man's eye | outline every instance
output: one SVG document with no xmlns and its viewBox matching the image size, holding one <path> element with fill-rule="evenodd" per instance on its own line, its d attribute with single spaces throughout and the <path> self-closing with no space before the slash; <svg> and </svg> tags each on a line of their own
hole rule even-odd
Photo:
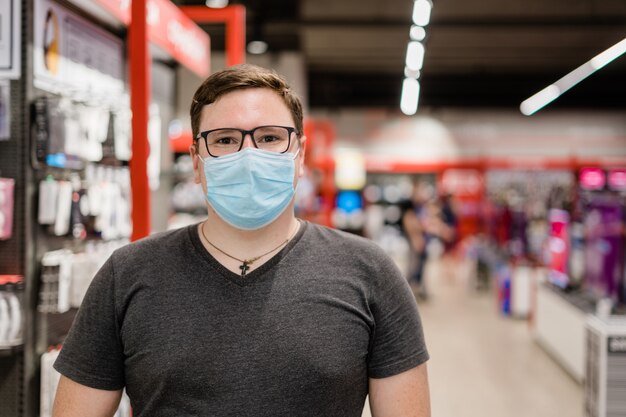
<svg viewBox="0 0 626 417">
<path fill-rule="evenodd" d="M 222 145 L 226 145 L 233 144 L 237 143 L 237 139 L 231 136 L 223 136 L 225 137 L 221 137 L 215 138 L 212 142 L 213 144 Z"/>
<path fill-rule="evenodd" d="M 260 137 L 258 141 L 259 142 L 265 143 L 269 143 L 281 140 L 278 136 L 269 135 L 265 135 L 261 137 Z"/>
</svg>

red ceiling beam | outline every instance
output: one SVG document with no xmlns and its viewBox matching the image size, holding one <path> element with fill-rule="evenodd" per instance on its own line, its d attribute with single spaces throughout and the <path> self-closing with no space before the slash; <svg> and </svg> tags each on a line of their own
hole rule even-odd
<svg viewBox="0 0 626 417">
<path fill-rule="evenodd" d="M 224 23 L 226 27 L 226 62 L 227 66 L 237 65 L 245 62 L 246 12 L 244 5 L 231 5 L 226 7 L 217 9 L 209 8 L 205 6 L 181 6 L 180 10 L 198 24 L 209 23 Z"/>
</svg>

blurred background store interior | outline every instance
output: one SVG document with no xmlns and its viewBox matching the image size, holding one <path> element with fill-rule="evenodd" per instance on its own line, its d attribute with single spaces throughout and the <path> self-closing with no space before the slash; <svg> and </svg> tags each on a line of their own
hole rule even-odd
<svg viewBox="0 0 626 417">
<path fill-rule="evenodd" d="M 207 215 L 204 196 L 193 180 L 188 113 L 192 95 L 204 77 L 233 63 L 233 20 L 245 18 L 245 61 L 274 69 L 286 77 L 305 104 L 306 172 L 297 189 L 296 208 L 298 217 L 373 239 L 391 256 L 412 287 L 419 304 L 431 358 L 429 364 L 433 417 L 514 416 L 626 417 L 626 25 L 625 0 L 283 0 L 166 0 L 172 19 L 193 25 L 189 36 L 163 42 L 152 33 L 149 69 L 129 60 L 134 47 L 128 29 L 128 10 L 104 0 L 8 0 L 0 11 L 21 26 L 17 69 L 0 72 L 0 239 L 0 301 L 19 302 L 21 313 L 5 314 L 11 323 L 0 327 L 0 417 L 48 416 L 57 376 L 50 367 L 93 275 L 113 249 L 127 243 L 141 222 L 151 234 L 200 221 Z M 149 104 L 145 113 L 150 149 L 143 200 L 137 200 L 136 175 L 131 163 L 131 80 L 149 72 Z M 417 255 L 407 218 L 412 216 L 424 244 L 423 256 Z M 195 45 L 209 45 L 210 51 L 198 66 Z M 137 218 L 129 207 L 139 201 L 148 218 Z M 193 18 L 199 9 L 215 12 L 212 19 Z M 85 127 L 104 112 L 107 122 Z"/>
</svg>

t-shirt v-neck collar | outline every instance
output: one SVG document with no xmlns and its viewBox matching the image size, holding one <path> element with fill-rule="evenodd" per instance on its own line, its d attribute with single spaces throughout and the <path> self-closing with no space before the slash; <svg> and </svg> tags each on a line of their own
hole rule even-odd
<svg viewBox="0 0 626 417">
<path fill-rule="evenodd" d="M 300 226 L 295 236 L 281 250 L 260 266 L 248 273 L 243 277 L 239 274 L 233 272 L 224 266 L 212 255 L 207 251 L 200 238 L 198 229 L 199 223 L 188 226 L 188 232 L 191 242 L 199 256 L 213 269 L 228 280 L 240 286 L 247 286 L 264 279 L 267 273 L 285 257 L 298 242 L 303 235 L 308 225 L 308 222 L 298 219 Z"/>
</svg>

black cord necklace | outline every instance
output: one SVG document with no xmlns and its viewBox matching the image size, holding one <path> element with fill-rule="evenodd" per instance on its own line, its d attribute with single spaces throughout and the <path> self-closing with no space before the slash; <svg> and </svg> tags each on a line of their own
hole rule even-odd
<svg viewBox="0 0 626 417">
<path fill-rule="evenodd" d="M 297 227 L 291 236 L 274 248 L 267 252 L 261 255 L 252 258 L 246 259 L 240 259 L 229 254 L 224 251 L 209 241 L 205 234 L 204 229 L 204 222 L 200 227 L 201 233 L 207 243 L 212 247 L 224 255 L 228 257 L 242 263 L 239 267 L 241 271 L 241 277 L 244 278 L 247 272 L 250 268 L 249 266 L 256 261 L 269 254 L 277 250 L 287 244 L 295 235 L 299 228 Z"/>
</svg>

